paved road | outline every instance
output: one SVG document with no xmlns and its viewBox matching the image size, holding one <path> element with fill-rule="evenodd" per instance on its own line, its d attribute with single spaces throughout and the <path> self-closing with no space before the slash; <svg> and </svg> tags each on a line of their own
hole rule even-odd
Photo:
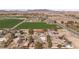
<svg viewBox="0 0 79 59">
<path fill-rule="evenodd" d="M 79 33 L 76 31 L 63 25 L 59 23 L 57 23 L 57 25 L 65 29 L 66 29 L 71 32 L 74 36 L 79 38 Z"/>
</svg>

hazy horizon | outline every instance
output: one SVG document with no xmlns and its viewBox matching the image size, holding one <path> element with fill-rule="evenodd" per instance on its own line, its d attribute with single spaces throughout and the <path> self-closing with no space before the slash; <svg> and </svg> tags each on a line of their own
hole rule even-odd
<svg viewBox="0 0 79 59">
<path fill-rule="evenodd" d="M 17 10 L 18 11 L 23 11 L 34 10 L 46 10 L 57 11 L 79 11 L 79 9 L 0 9 L 0 10 L 11 11 L 9 10 L 13 11 Z"/>
</svg>

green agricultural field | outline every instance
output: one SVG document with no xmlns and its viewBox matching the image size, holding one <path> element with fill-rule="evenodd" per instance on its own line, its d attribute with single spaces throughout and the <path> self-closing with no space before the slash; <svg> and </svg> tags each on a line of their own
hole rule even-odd
<svg viewBox="0 0 79 59">
<path fill-rule="evenodd" d="M 15 19 L 2 19 L 4 20 L 0 20 L 0 28 L 11 28 L 23 20 Z"/>
<path fill-rule="evenodd" d="M 52 25 L 41 22 L 32 22 L 34 23 L 28 22 L 26 22 L 17 27 L 17 29 L 48 29 L 48 28 L 50 29 L 55 28 L 53 29 L 57 28 L 57 25 L 53 24 Z"/>
<path fill-rule="evenodd" d="M 26 18 L 26 16 L 0 16 L 0 19 L 4 19 L 9 18 L 14 19 L 17 18 L 15 19 L 22 18 Z"/>
<path fill-rule="evenodd" d="M 26 16 L 8 16 L 8 18 L 26 18 Z"/>
</svg>

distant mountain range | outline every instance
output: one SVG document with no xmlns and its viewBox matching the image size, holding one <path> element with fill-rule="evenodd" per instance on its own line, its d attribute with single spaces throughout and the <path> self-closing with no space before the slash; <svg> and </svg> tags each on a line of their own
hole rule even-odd
<svg viewBox="0 0 79 59">
<path fill-rule="evenodd" d="M 51 13 L 56 11 L 52 10 L 42 9 L 40 9 L 28 10 L 23 9 L 21 10 L 22 9 L 17 10 L 13 9 L 14 10 L 8 10 L 10 9 L 6 10 L 0 10 L 0 12 L 21 12 L 25 13 L 26 12 L 30 13 L 30 12 L 34 13 L 41 12 L 39 13 L 44 12 L 42 13 L 46 12 Z"/>
<path fill-rule="evenodd" d="M 0 9 L 0 11 L 79 11 L 79 9 L 52 9 L 54 10 L 50 9 Z"/>
<path fill-rule="evenodd" d="M 31 11 L 30 12 L 38 11 L 36 12 L 41 11 L 48 12 L 49 10 L 49 12 L 54 10 L 41 9 L 36 9 L 32 10 L 20 9 L 3 9 L 5 10 L 0 10 L 1 11 L 29 11 L 27 12 Z"/>
<path fill-rule="evenodd" d="M 67 11 L 71 12 L 69 11 L 73 12 L 72 11 L 76 12 L 77 11 L 78 13 L 79 10 L 74 10 L 76 11 L 72 10 L 62 10 L 58 9 L 60 10 L 55 10 L 43 9 L 31 9 L 33 10 L 29 9 L 28 10 L 26 9 L 2 9 L 4 10 L 0 10 L 0 12 L 43 12 L 56 13 L 62 13 L 66 11 L 69 12 Z"/>
</svg>

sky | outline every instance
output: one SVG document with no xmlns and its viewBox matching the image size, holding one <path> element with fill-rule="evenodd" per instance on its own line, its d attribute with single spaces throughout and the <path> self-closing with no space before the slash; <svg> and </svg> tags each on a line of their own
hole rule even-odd
<svg viewBox="0 0 79 59">
<path fill-rule="evenodd" d="M 59 10 L 79 10 L 79 1 L 77 0 L 0 0 L 0 9 L 46 9 Z"/>
</svg>

